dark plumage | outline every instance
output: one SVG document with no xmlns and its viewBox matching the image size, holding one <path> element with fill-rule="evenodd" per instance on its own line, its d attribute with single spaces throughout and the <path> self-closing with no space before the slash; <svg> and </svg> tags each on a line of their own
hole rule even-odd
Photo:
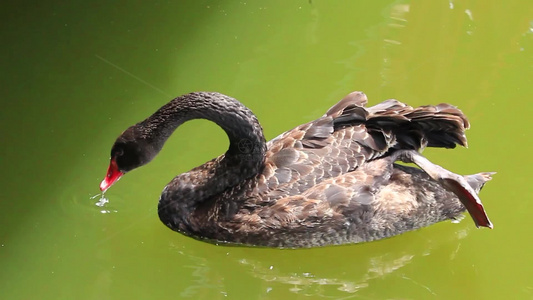
<svg viewBox="0 0 533 300">
<path fill-rule="evenodd" d="M 448 104 L 413 108 L 395 100 L 388 100 L 371 107 L 366 107 L 367 96 L 360 92 L 353 92 L 331 108 L 320 118 L 286 132 L 267 143 L 255 115 L 237 100 L 219 93 L 199 92 L 181 96 L 171 101 L 145 120 L 127 129 L 116 141 L 111 152 L 111 162 L 106 179 L 101 183 L 101 189 L 106 190 L 124 173 L 149 162 L 161 149 L 165 141 L 179 125 L 190 119 L 203 118 L 217 123 L 228 135 L 231 145 L 226 153 L 202 165 L 175 177 L 164 189 L 159 202 L 159 216 L 163 223 L 172 229 L 192 237 L 216 242 L 275 247 L 308 247 L 361 242 L 380 239 L 456 217 L 467 208 L 478 226 L 492 227 L 476 194 L 493 173 L 482 173 L 463 177 L 450 172 L 430 162 L 418 153 L 426 146 L 452 148 L 457 144 L 466 146 L 465 130 L 469 127 L 468 121 L 460 110 Z M 416 163 L 421 169 L 394 164 L 398 160 Z"/>
</svg>

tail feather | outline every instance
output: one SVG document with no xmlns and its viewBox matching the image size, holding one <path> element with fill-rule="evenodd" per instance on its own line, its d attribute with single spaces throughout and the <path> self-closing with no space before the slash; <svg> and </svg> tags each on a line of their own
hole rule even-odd
<svg viewBox="0 0 533 300">
<path fill-rule="evenodd" d="M 443 103 L 435 106 L 429 105 L 414 108 L 398 101 L 391 99 L 365 109 L 368 113 L 365 124 L 369 131 L 391 131 L 396 137 L 397 144 L 393 147 L 399 149 L 412 149 L 417 150 L 422 149 L 427 146 L 431 147 L 454 148 L 458 145 L 467 146 L 465 131 L 470 125 L 465 115 L 459 109 L 452 105 Z"/>
</svg>

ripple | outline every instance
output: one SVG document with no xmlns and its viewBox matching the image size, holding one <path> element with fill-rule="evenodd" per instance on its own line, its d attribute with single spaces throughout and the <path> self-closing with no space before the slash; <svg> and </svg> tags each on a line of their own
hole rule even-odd
<svg viewBox="0 0 533 300">
<path fill-rule="evenodd" d="M 123 199 L 118 195 L 113 194 L 112 197 L 103 193 L 92 194 L 88 191 L 84 190 L 84 188 L 74 184 L 64 188 L 58 196 L 57 199 L 62 212 L 69 215 L 75 215 L 79 217 L 83 215 L 88 216 L 92 213 L 98 212 L 104 214 L 117 213 L 118 211 L 117 207 L 122 207 Z"/>
<path fill-rule="evenodd" d="M 94 200 L 95 198 L 100 197 L 96 203 L 94 203 L 97 207 L 102 208 L 106 207 L 106 203 L 107 204 L 110 202 L 108 198 L 105 197 L 105 193 L 99 193 L 95 195 L 90 197 L 90 199 Z M 118 210 L 107 210 L 103 209 L 99 211 L 101 212 L 99 213 L 105 214 L 118 212 Z"/>
</svg>

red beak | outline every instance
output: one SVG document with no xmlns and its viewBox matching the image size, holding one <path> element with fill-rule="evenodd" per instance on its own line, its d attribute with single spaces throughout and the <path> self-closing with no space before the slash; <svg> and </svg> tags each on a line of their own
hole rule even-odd
<svg viewBox="0 0 533 300">
<path fill-rule="evenodd" d="M 115 160 L 114 158 L 111 158 L 110 164 L 108 169 L 107 174 L 103 181 L 102 181 L 100 185 L 100 189 L 101 191 L 105 191 L 110 187 L 117 181 L 119 180 L 124 173 L 119 170 Z"/>
</svg>

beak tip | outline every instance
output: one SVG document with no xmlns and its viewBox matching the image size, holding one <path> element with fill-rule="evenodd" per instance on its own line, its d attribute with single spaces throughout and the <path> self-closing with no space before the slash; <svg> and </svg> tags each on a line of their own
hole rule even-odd
<svg viewBox="0 0 533 300">
<path fill-rule="evenodd" d="M 107 190 L 109 186 L 106 180 L 104 179 L 101 183 L 99 187 L 102 192 L 105 192 Z"/>
<path fill-rule="evenodd" d="M 111 160 L 107 173 L 105 177 L 100 184 L 99 189 L 103 192 L 104 192 L 112 186 L 115 182 L 119 180 L 124 173 L 119 170 L 115 160 L 111 158 Z"/>
</svg>

